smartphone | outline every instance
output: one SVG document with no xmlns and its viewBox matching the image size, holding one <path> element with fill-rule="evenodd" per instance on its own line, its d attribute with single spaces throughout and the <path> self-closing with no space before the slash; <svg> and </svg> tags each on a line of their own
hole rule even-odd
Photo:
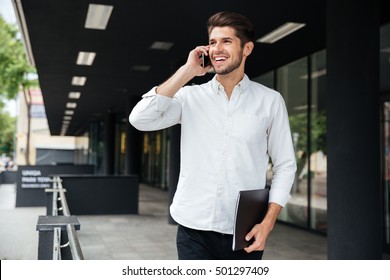
<svg viewBox="0 0 390 280">
<path fill-rule="evenodd" d="M 206 66 L 210 65 L 210 60 L 209 56 L 204 54 L 205 53 L 202 53 L 201 58 L 202 67 L 208 67 Z"/>
</svg>

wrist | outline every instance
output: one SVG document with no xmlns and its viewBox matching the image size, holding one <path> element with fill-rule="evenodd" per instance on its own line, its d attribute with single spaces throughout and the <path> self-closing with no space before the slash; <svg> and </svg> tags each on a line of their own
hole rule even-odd
<svg viewBox="0 0 390 280">
<path fill-rule="evenodd" d="M 273 202 L 269 203 L 267 212 L 262 222 L 260 223 L 262 224 L 268 228 L 270 232 L 273 229 L 274 225 L 275 224 L 280 212 L 281 212 L 282 208 L 283 207 Z"/>
</svg>

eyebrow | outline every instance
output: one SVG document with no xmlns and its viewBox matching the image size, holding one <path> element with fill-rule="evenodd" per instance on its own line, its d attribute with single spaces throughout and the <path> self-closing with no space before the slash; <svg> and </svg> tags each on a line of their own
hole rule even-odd
<svg viewBox="0 0 390 280">
<path fill-rule="evenodd" d="M 217 38 L 210 38 L 209 42 L 210 41 L 214 41 L 219 39 L 222 40 L 234 40 L 234 38 L 229 36 L 228 37 L 224 37 L 216 39 Z"/>
</svg>

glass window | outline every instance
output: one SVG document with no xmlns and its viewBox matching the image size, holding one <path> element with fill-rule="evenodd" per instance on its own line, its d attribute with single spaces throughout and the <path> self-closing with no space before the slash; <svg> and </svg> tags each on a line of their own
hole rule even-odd
<svg viewBox="0 0 390 280">
<path fill-rule="evenodd" d="M 383 190 L 384 222 L 384 241 L 387 252 L 390 252 L 390 100 L 389 102 L 390 94 L 390 23 L 387 23 L 380 28 L 380 88 L 381 94 L 386 99 L 382 104 L 382 174 Z"/>
<path fill-rule="evenodd" d="M 274 71 L 272 71 L 254 78 L 252 80 L 257 82 L 261 84 L 270 88 L 274 88 Z"/>
<path fill-rule="evenodd" d="M 167 141 L 167 130 L 158 130 L 160 131 L 145 132 L 143 142 L 142 165 L 142 172 L 140 181 L 158 187 L 165 189 L 168 185 L 168 174 L 167 167 L 168 157 L 167 148 L 168 150 Z"/>
<path fill-rule="evenodd" d="M 380 88 L 382 93 L 385 92 L 389 93 L 390 89 L 390 35 L 390 23 L 387 23 L 380 28 Z"/>
<path fill-rule="evenodd" d="M 116 123 L 115 148 L 115 174 L 125 174 L 126 149 L 126 125 L 127 125 L 123 119 L 120 122 Z"/>
<path fill-rule="evenodd" d="M 310 179 L 309 186 L 311 191 L 310 194 L 310 228 L 320 231 L 326 232 L 327 226 L 327 161 L 326 138 L 326 54 L 325 50 L 311 56 L 311 104 L 309 113 L 310 127 Z"/>
<path fill-rule="evenodd" d="M 385 208 L 384 217 L 384 235 L 385 246 L 390 250 L 390 102 L 388 101 L 383 103 L 382 108 L 382 159 L 383 179 L 382 177 L 383 184 L 384 210 Z"/>
<path fill-rule="evenodd" d="M 277 69 L 277 89 L 283 96 L 288 110 L 290 123 L 296 156 L 297 164 L 297 171 L 294 183 L 292 189 L 292 197 L 288 204 L 284 208 L 278 219 L 291 223 L 305 227 L 307 227 L 308 213 L 308 153 L 307 149 L 308 137 L 308 126 L 307 122 L 308 118 L 307 87 L 307 58 L 304 58 Z"/>
<path fill-rule="evenodd" d="M 89 125 L 89 135 L 88 133 L 89 140 L 88 159 L 88 163 L 94 165 L 95 167 L 95 173 L 98 174 L 103 174 L 103 153 L 104 149 L 103 134 L 103 124 L 100 122 L 90 122 Z"/>
</svg>

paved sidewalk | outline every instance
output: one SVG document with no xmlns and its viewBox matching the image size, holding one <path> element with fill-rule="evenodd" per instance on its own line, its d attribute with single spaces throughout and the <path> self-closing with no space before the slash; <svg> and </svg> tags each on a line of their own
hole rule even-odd
<svg viewBox="0 0 390 280">
<path fill-rule="evenodd" d="M 21 207 L 15 208 L 16 196 L 16 186 L 13 184 L 2 184 L 0 187 L 0 260 L 33 260 L 37 259 L 38 239 L 38 234 L 35 229 L 39 214 L 40 215 L 46 215 L 46 207 Z"/>
</svg>

